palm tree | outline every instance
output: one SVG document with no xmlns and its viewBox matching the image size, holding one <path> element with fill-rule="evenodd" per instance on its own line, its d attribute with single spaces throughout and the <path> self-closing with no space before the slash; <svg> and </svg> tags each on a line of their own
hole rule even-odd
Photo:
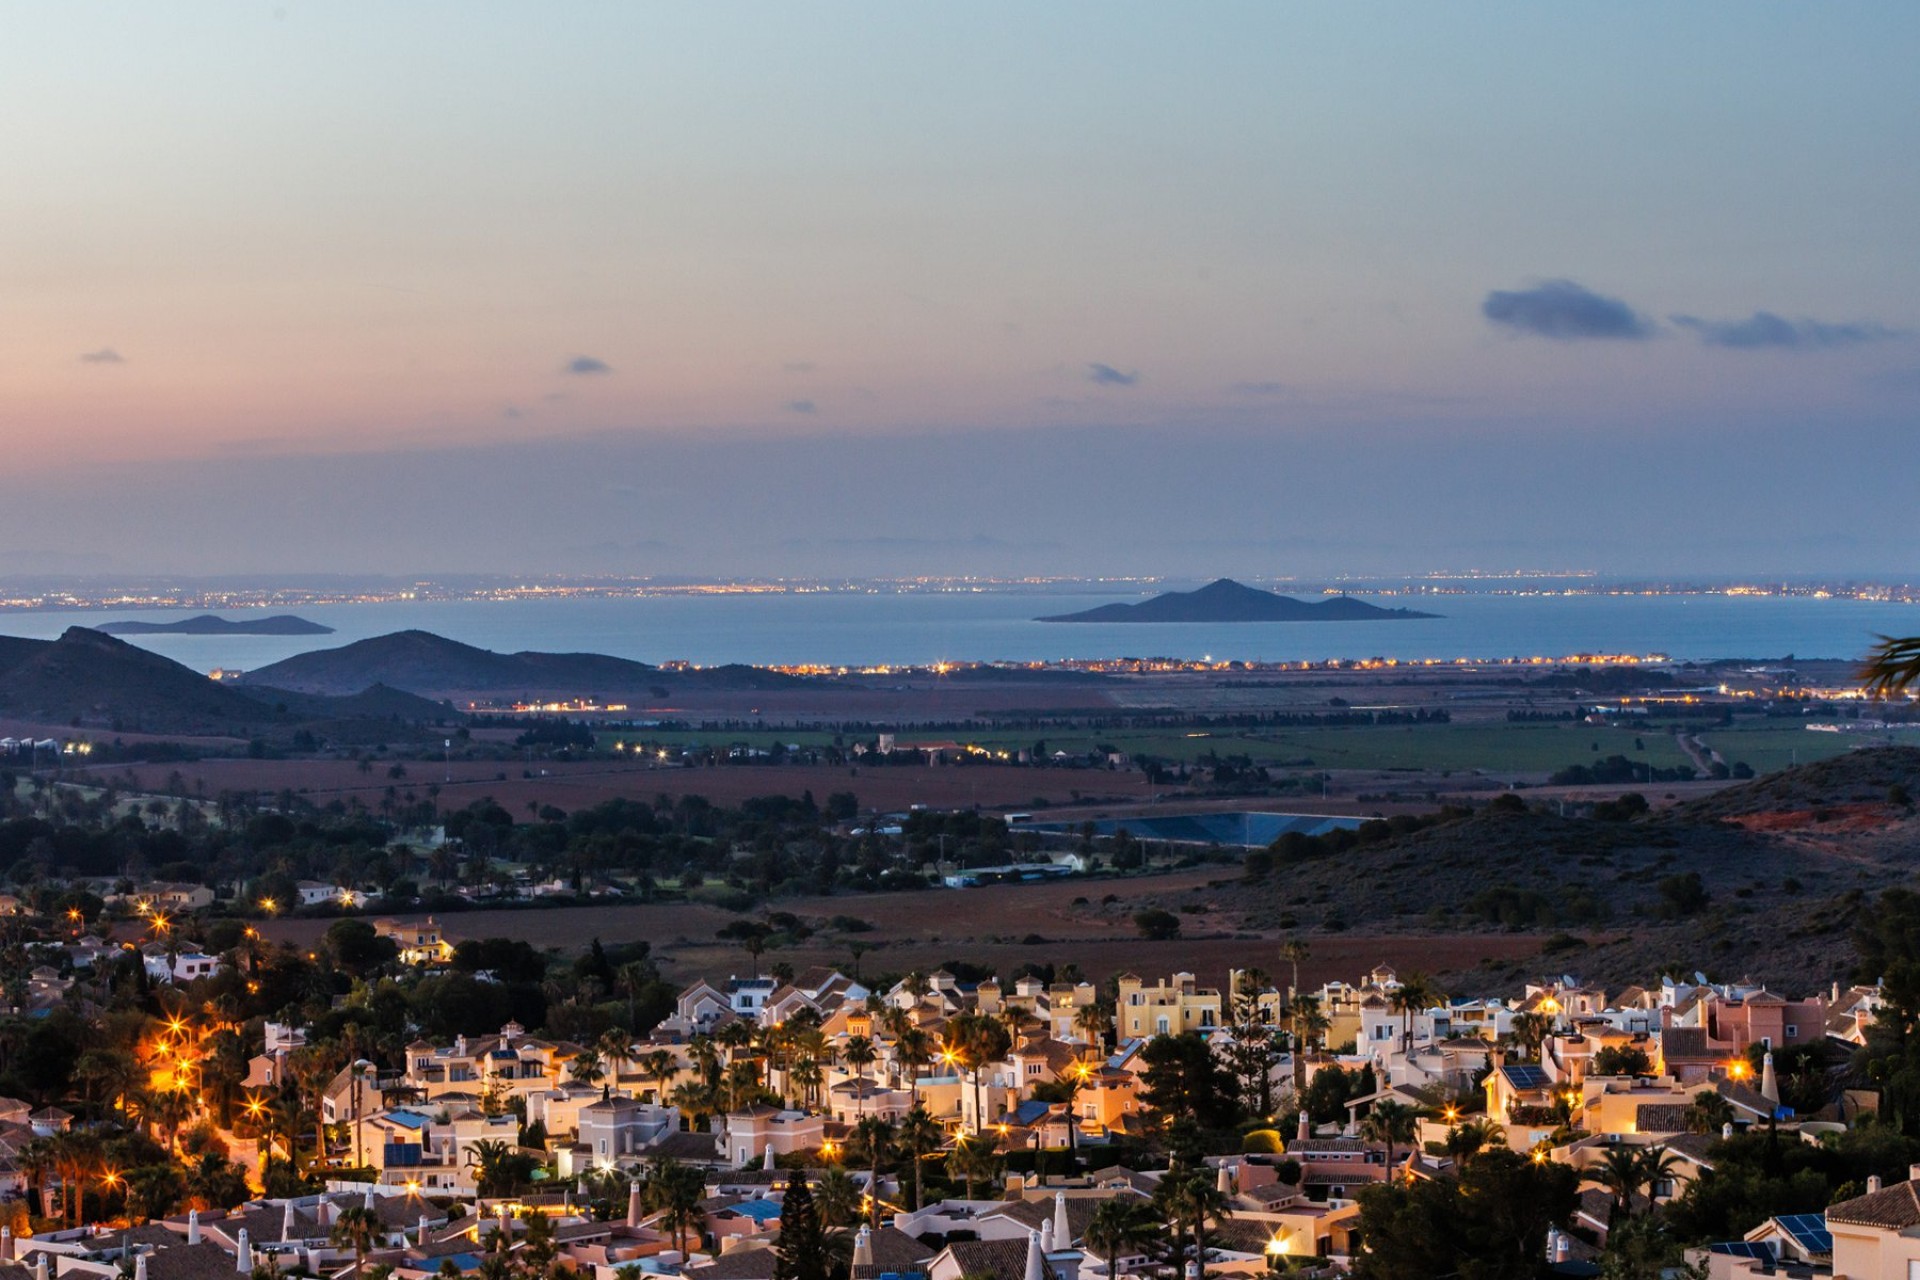
<svg viewBox="0 0 1920 1280">
<path fill-rule="evenodd" d="M 846 1227 L 853 1224 L 859 1213 L 859 1192 L 857 1186 L 843 1168 L 836 1166 L 827 1170 L 813 1190 L 814 1203 L 822 1225 L 830 1227 Z"/>
<path fill-rule="evenodd" d="M 1512 1021 L 1512 1036 L 1524 1055 L 1537 1058 L 1551 1029 L 1551 1020 L 1544 1014 L 1532 1012 L 1515 1015 Z"/>
<path fill-rule="evenodd" d="M 1592 1175 L 1613 1196 L 1615 1212 L 1623 1218 L 1631 1215 L 1633 1198 L 1646 1181 L 1646 1171 L 1639 1151 L 1629 1147 L 1615 1146 L 1606 1149 L 1599 1167 Z"/>
<path fill-rule="evenodd" d="M 1418 1110 L 1389 1098 L 1376 1103 L 1361 1122 L 1360 1131 L 1364 1138 L 1385 1143 L 1388 1178 L 1392 1179 L 1395 1168 L 1394 1154 L 1396 1146 L 1412 1143 L 1417 1133 Z"/>
<path fill-rule="evenodd" d="M 475 1168 L 476 1185 L 481 1195 L 499 1195 L 511 1190 L 512 1168 L 510 1163 L 512 1148 L 505 1140 L 481 1139 L 472 1143 L 467 1149 L 467 1163 Z"/>
<path fill-rule="evenodd" d="M 1899 696 L 1920 682 L 1920 636 L 1901 638 L 1881 636 L 1878 643 L 1870 652 L 1859 673 L 1870 695 L 1883 698 Z"/>
<path fill-rule="evenodd" d="M 1292 1024 L 1294 1080 L 1296 1100 L 1305 1098 L 1305 1085 L 1306 1057 L 1319 1037 L 1329 1029 L 1331 1022 L 1321 1011 L 1319 997 L 1295 992 L 1289 1009 Z"/>
<path fill-rule="evenodd" d="M 1161 1224 L 1156 1220 L 1145 1202 L 1129 1196 L 1116 1196 L 1101 1202 L 1095 1209 L 1086 1232 L 1086 1243 L 1106 1258 L 1106 1280 L 1115 1280 L 1119 1258 L 1143 1246 L 1157 1234 Z"/>
<path fill-rule="evenodd" d="M 665 1082 L 678 1071 L 678 1064 L 672 1053 L 666 1050 L 653 1050 L 639 1058 L 638 1065 L 643 1076 L 654 1083 L 654 1094 L 657 1101 L 662 1101 Z"/>
<path fill-rule="evenodd" d="M 1430 977 L 1422 973 L 1409 974 L 1389 995 L 1390 1006 L 1403 1015 L 1403 1052 L 1410 1051 L 1411 1041 L 1411 1019 L 1414 1013 L 1430 1008 L 1444 997 Z"/>
<path fill-rule="evenodd" d="M 861 1118 L 850 1133 L 847 1143 L 849 1158 L 866 1165 L 869 1173 L 868 1196 L 869 1224 L 878 1227 L 880 1202 L 878 1174 L 881 1168 L 894 1154 L 895 1138 L 893 1125 L 879 1115 Z"/>
<path fill-rule="evenodd" d="M 376 1212 L 359 1204 L 341 1209 L 330 1234 L 330 1244 L 351 1247 L 355 1254 L 354 1274 L 358 1275 L 364 1267 L 364 1260 L 380 1230 L 380 1222 Z"/>
<path fill-rule="evenodd" d="M 958 1139 L 947 1161 L 947 1170 L 950 1177 L 957 1175 L 964 1181 L 967 1200 L 976 1199 L 975 1188 L 981 1182 L 991 1183 L 999 1173 L 1001 1162 L 995 1151 L 995 1142 L 987 1136 L 976 1136 Z"/>
<path fill-rule="evenodd" d="M 1203 1165 L 1172 1169 L 1162 1179 L 1155 1192 L 1154 1200 L 1164 1213 L 1173 1231 L 1175 1242 L 1181 1242 L 1185 1236 L 1192 1239 L 1192 1255 L 1204 1276 L 1205 1264 L 1205 1227 L 1210 1222 L 1218 1223 L 1226 1216 L 1228 1208 L 1227 1196 L 1218 1189 L 1215 1179 Z"/>
<path fill-rule="evenodd" d="M 898 1143 L 913 1162 L 913 1200 L 911 1208 L 916 1211 L 924 1204 L 923 1183 L 923 1168 L 927 1155 L 938 1149 L 944 1137 L 944 1130 L 917 1101 L 901 1120 L 898 1131 Z"/>
<path fill-rule="evenodd" d="M 1113 1026 L 1112 1010 L 1105 1000 L 1093 1000 L 1075 1010 L 1074 1021 L 1075 1030 L 1080 1033 L 1090 1047 L 1103 1050 L 1106 1032 Z"/>
<path fill-rule="evenodd" d="M 677 1247 L 684 1255 L 688 1232 L 697 1230 L 704 1220 L 700 1205 L 704 1192 L 704 1177 L 699 1171 L 667 1158 L 655 1162 L 646 1183 L 644 1197 L 660 1215 L 660 1225 L 674 1233 Z"/>
<path fill-rule="evenodd" d="M 602 1035 L 595 1046 L 613 1085 L 618 1085 L 621 1068 L 629 1065 L 633 1048 L 631 1037 L 623 1030 L 616 1028 L 607 1031 Z"/>
<path fill-rule="evenodd" d="M 1641 1170 L 1648 1197 L 1650 1209 L 1659 1193 L 1660 1185 L 1673 1181 L 1681 1165 L 1680 1157 L 1663 1146 L 1649 1146 L 1640 1152 Z"/>
<path fill-rule="evenodd" d="M 600 1053 L 594 1047 L 588 1046 L 583 1048 L 569 1061 L 569 1074 L 573 1081 L 591 1085 L 600 1081 L 605 1072 Z"/>
<path fill-rule="evenodd" d="M 856 1113 L 862 1109 L 864 1101 L 866 1070 L 877 1058 L 877 1050 L 871 1038 L 864 1036 L 850 1036 L 846 1041 L 840 1055 L 846 1064 L 855 1070 L 859 1089 L 856 1095 Z"/>
<path fill-rule="evenodd" d="M 1445 1143 L 1448 1155 L 1462 1164 L 1485 1149 L 1506 1146 L 1505 1128 L 1485 1115 L 1459 1124 L 1449 1130 Z"/>
<path fill-rule="evenodd" d="M 1724 1126 L 1733 1122 L 1734 1112 L 1731 1104 L 1717 1092 L 1709 1090 L 1696 1094 L 1692 1102 L 1686 1107 L 1684 1115 L 1687 1131 L 1691 1133 L 1717 1136 L 1723 1131 Z"/>
<path fill-rule="evenodd" d="M 1310 946 L 1304 939 L 1290 939 L 1281 946 L 1280 956 L 1290 964 L 1292 976 L 1289 991 L 1291 995 L 1299 991 L 1299 963 L 1310 955 Z"/>
<path fill-rule="evenodd" d="M 905 1067 L 908 1075 L 912 1105 L 918 1106 L 919 1068 L 931 1062 L 934 1056 L 934 1039 L 925 1029 L 909 1024 L 899 1032 L 895 1044 L 896 1059 Z"/>
</svg>

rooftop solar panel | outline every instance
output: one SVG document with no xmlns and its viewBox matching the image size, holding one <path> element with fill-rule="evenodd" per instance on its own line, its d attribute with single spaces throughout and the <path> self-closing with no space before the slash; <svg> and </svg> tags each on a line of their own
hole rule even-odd
<svg viewBox="0 0 1920 1280">
<path fill-rule="evenodd" d="M 1549 1085 L 1549 1080 L 1544 1070 L 1540 1066 L 1524 1064 L 1520 1065 L 1509 1065 L 1503 1068 L 1504 1073 L 1509 1082 L 1517 1088 L 1527 1089 L 1540 1088 Z"/>
<path fill-rule="evenodd" d="M 1810 1253 L 1819 1254 L 1832 1253 L 1832 1239 L 1823 1214 L 1784 1215 L 1776 1219 L 1782 1229 L 1802 1248 Z"/>
<path fill-rule="evenodd" d="M 1709 1249 L 1710 1253 L 1770 1261 L 1774 1258 L 1770 1245 L 1763 1242 L 1731 1241 L 1710 1244 Z"/>
</svg>

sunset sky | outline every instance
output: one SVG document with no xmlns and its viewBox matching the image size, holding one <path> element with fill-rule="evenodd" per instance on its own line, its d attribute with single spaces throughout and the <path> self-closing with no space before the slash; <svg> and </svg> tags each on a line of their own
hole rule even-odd
<svg viewBox="0 0 1920 1280">
<path fill-rule="evenodd" d="M 0 570 L 791 572 L 1410 572 L 1470 566 L 1735 573 L 1910 570 L 1920 411 L 1920 6 L 1271 4 L 368 4 L 12 5 L 0 13 Z"/>
</svg>

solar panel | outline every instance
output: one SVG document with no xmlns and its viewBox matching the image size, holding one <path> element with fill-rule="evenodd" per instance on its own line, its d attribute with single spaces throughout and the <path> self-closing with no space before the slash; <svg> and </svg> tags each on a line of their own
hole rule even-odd
<svg viewBox="0 0 1920 1280">
<path fill-rule="evenodd" d="M 1538 1065 L 1507 1065 L 1503 1070 L 1509 1082 L 1516 1088 L 1525 1089 L 1544 1088 L 1550 1083 L 1544 1070 Z"/>
<path fill-rule="evenodd" d="M 1832 1239 L 1823 1214 L 1784 1215 L 1775 1219 L 1781 1228 L 1803 1249 L 1812 1254 L 1827 1254 L 1832 1252 Z"/>
<path fill-rule="evenodd" d="M 1710 1253 L 1768 1261 L 1772 1262 L 1773 1257 L 1771 1246 L 1762 1242 L 1732 1241 L 1711 1244 L 1709 1249 Z"/>
</svg>

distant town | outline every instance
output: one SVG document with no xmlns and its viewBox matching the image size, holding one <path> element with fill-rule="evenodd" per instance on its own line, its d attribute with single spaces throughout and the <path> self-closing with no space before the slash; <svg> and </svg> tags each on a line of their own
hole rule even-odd
<svg viewBox="0 0 1920 1280">
<path fill-rule="evenodd" d="M 40 579 L 19 575 L 0 580 L 0 609 L 271 609 L 324 605 L 746 594 L 893 594 L 1073 591 L 1106 594 L 1146 593 L 1166 589 L 1173 580 L 1164 577 L 926 576 L 883 578 L 787 578 L 697 579 L 580 575 L 456 576 L 427 579 L 343 578 L 312 581 L 153 579 Z M 1595 572 L 1552 573 L 1516 572 L 1313 579 L 1251 575 L 1247 581 L 1293 594 L 1405 596 L 1492 595 L 1517 596 L 1744 596 L 1920 603 L 1920 583 L 1805 578 L 1768 582 L 1749 580 L 1641 580 L 1612 578 Z"/>
</svg>

